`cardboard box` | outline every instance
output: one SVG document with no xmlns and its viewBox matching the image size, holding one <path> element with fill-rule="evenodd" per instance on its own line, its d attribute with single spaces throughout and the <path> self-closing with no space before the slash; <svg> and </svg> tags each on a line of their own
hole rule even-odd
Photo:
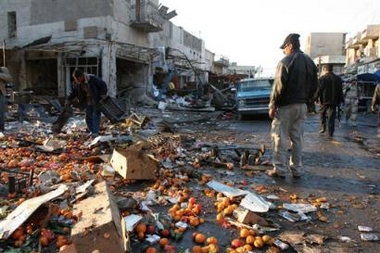
<svg viewBox="0 0 380 253">
<path fill-rule="evenodd" d="M 268 226 L 268 222 L 263 218 L 251 211 L 247 209 L 245 209 L 238 207 L 240 208 L 235 209 L 233 213 L 233 215 L 236 219 L 239 222 L 247 225 L 251 225 L 258 224 L 262 226 Z"/>
<path fill-rule="evenodd" d="M 158 161 L 151 156 L 147 154 L 142 150 L 131 150 L 133 149 L 120 150 L 114 149 L 110 162 L 115 171 L 119 173 L 123 178 L 128 179 L 136 179 L 147 180 L 156 178 L 156 171 L 158 168 Z"/>
<path fill-rule="evenodd" d="M 104 181 L 95 185 L 95 191 L 94 195 L 89 196 L 77 203 L 74 207 L 74 213 L 82 213 L 82 217 L 74 225 L 71 232 L 71 237 L 74 245 L 77 252 L 81 253 L 106 252 L 125 252 L 124 241 L 120 222 L 121 216 L 116 202 L 113 195 L 108 187 L 106 182 Z"/>
</svg>

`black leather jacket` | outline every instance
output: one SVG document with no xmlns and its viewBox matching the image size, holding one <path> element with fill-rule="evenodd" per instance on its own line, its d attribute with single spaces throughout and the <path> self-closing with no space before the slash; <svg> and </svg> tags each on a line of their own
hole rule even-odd
<svg viewBox="0 0 380 253">
<path fill-rule="evenodd" d="M 335 105 L 337 106 L 341 104 L 344 100 L 343 96 L 342 79 L 337 75 L 332 72 L 328 72 L 322 76 L 319 80 L 319 85 L 315 96 L 315 100 L 320 100 L 318 101 L 322 104 L 329 105 Z"/>
<path fill-rule="evenodd" d="M 305 55 L 300 49 L 294 51 L 291 55 L 284 57 L 278 64 L 271 94 L 270 104 L 279 107 L 287 105 L 302 103 L 306 104 L 313 100 L 313 97 L 317 88 L 318 82 L 317 74 L 318 70 L 315 64 L 309 56 Z"/>
<path fill-rule="evenodd" d="M 102 97 L 106 95 L 107 93 L 107 86 L 105 82 L 99 78 L 93 75 L 89 74 L 85 74 L 86 76 L 86 81 L 84 84 L 80 84 L 72 83 L 71 88 L 71 90 L 68 96 L 67 101 L 74 103 L 75 104 L 76 102 L 78 107 L 83 107 L 87 104 L 91 104 L 93 103 L 98 104 Z M 82 87 L 81 89 L 81 85 L 87 85 L 89 90 L 89 94 L 86 94 L 86 93 Z M 74 102 L 75 99 L 78 100 Z M 89 102 L 92 101 L 91 103 Z"/>
</svg>

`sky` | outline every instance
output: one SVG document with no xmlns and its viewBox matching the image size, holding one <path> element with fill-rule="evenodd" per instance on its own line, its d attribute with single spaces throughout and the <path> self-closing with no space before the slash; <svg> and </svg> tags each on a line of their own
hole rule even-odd
<svg viewBox="0 0 380 253">
<path fill-rule="evenodd" d="M 237 65 L 260 66 L 264 69 L 263 75 L 273 75 L 278 62 L 284 55 L 279 47 L 289 33 L 299 33 L 302 51 L 309 33 L 328 32 L 347 33 L 347 38 L 353 37 L 359 32 L 365 29 L 369 24 L 380 24 L 380 0 L 320 0 L 316 1 L 304 0 L 236 0 L 232 1 L 224 0 L 159 0 L 159 3 L 169 8 L 168 12 L 175 10 L 178 15 L 170 20 L 176 25 L 181 27 L 195 36 L 204 40 L 206 49 L 215 53 L 216 57 L 223 56 L 228 58 L 230 63 L 235 61 Z"/>
</svg>

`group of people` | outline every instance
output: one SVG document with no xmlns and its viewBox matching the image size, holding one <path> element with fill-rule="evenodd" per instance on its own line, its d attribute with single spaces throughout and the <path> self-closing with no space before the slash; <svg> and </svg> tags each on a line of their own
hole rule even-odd
<svg viewBox="0 0 380 253">
<path fill-rule="evenodd" d="M 308 108 L 318 100 L 320 104 L 320 134 L 327 132 L 330 137 L 334 136 L 335 126 L 335 119 L 340 112 L 339 108 L 344 102 L 345 110 L 345 117 L 346 121 L 351 121 L 353 126 L 356 126 L 356 119 L 360 94 L 360 90 L 356 83 L 355 77 L 348 84 L 343 87 L 343 82 L 341 78 L 333 72 L 333 66 L 329 64 L 324 65 L 322 74 L 318 79 L 318 70 L 313 60 L 300 50 L 299 34 L 291 33 L 285 39 L 280 48 L 286 56 L 278 63 L 276 71 L 269 104 L 269 116 L 272 120 L 271 126 L 272 156 L 272 162 L 273 168 L 267 172 L 269 176 L 284 178 L 290 172 L 294 178 L 299 178 L 303 173 L 302 155 L 303 145 L 304 123 L 307 116 Z M 378 135 L 380 138 L 380 111 L 377 107 L 380 103 L 380 84 L 378 84 L 375 90 L 372 101 L 371 108 L 373 112 L 378 111 Z M 291 155 L 288 157 L 289 149 Z"/>
<path fill-rule="evenodd" d="M 300 177 L 303 173 L 302 155 L 303 145 L 304 123 L 307 116 L 308 107 L 317 100 L 320 102 L 320 133 L 328 132 L 329 136 L 333 136 L 335 129 L 335 120 L 338 107 L 344 102 L 346 120 L 350 119 L 355 125 L 360 91 L 356 84 L 356 80 L 352 79 L 350 83 L 343 88 L 342 78 L 333 73 L 332 65 L 328 64 L 324 66 L 322 76 L 318 79 L 318 69 L 312 59 L 300 50 L 299 34 L 290 33 L 279 48 L 283 50 L 285 57 L 278 63 L 269 103 L 269 116 L 272 120 L 271 127 L 271 135 L 273 154 L 272 161 L 273 169 L 268 171 L 268 175 L 284 178 L 289 171 L 296 178 Z M 101 110 L 98 102 L 107 96 L 107 86 L 105 82 L 94 75 L 87 74 L 77 68 L 72 75 L 73 81 L 71 91 L 67 98 L 65 106 L 76 104 L 85 109 L 86 113 L 85 120 L 88 132 L 94 137 L 99 135 L 101 119 Z M 11 81 L 11 77 L 6 67 L 0 67 L 0 131 L 4 131 L 5 93 L 5 84 Z M 380 84 L 378 84 L 372 99 L 371 111 L 378 111 L 378 135 L 380 138 L 380 111 L 377 107 L 380 103 Z M 291 153 L 288 159 L 289 149 Z"/>
</svg>

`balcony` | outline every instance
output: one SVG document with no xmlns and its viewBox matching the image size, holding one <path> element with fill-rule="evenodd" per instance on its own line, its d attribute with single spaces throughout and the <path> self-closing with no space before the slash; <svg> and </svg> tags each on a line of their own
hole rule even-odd
<svg viewBox="0 0 380 253">
<path fill-rule="evenodd" d="M 379 38 L 380 29 L 380 25 L 368 25 L 366 30 L 363 31 L 361 35 L 361 39 L 364 40 L 368 40 L 370 39 L 375 40 Z"/>
<path fill-rule="evenodd" d="M 362 32 L 358 32 L 358 34 L 353 38 L 352 43 L 354 45 L 360 45 L 365 43 L 369 40 L 363 40 L 362 37 Z"/>
<path fill-rule="evenodd" d="M 158 6 L 149 0 L 136 0 L 136 5 L 131 7 L 135 9 L 134 16 L 132 15 L 130 26 L 135 29 L 141 31 L 148 33 L 154 32 L 158 32 L 163 30 L 163 25 L 165 21 L 165 16 L 167 8 L 163 5 L 159 10 Z"/>
<path fill-rule="evenodd" d="M 353 43 L 354 39 L 352 38 L 350 38 L 347 42 L 345 46 L 346 51 L 348 49 L 359 49 L 360 47 L 360 45 L 359 44 L 355 44 Z"/>
<path fill-rule="evenodd" d="M 132 27 L 137 30 L 142 31 L 148 33 L 154 32 L 158 32 L 163 30 L 163 18 L 159 18 L 161 17 L 158 15 L 149 15 L 145 17 L 145 18 L 133 21 L 132 22 L 130 25 Z"/>
<path fill-rule="evenodd" d="M 378 47 L 375 47 L 371 48 L 365 48 L 364 50 L 364 54 L 367 58 L 368 57 L 378 58 Z"/>
</svg>

